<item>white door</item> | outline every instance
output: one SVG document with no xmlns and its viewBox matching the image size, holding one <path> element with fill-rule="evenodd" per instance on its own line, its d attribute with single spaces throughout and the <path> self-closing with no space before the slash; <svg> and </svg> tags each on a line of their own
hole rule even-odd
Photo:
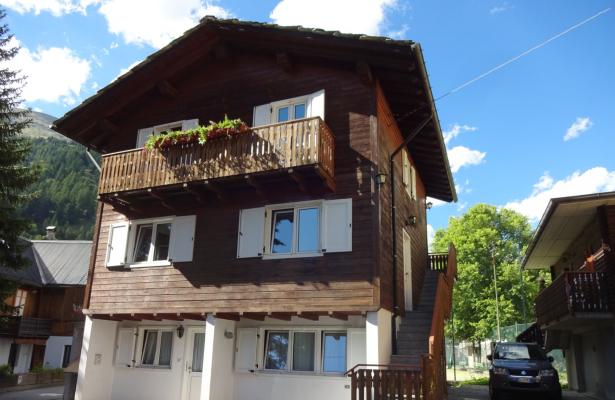
<svg viewBox="0 0 615 400">
<path fill-rule="evenodd" d="M 411 311 L 413 307 L 412 302 L 412 279 L 411 256 L 411 239 L 409 234 L 403 229 L 403 254 L 404 276 L 404 285 L 405 307 L 405 311 Z"/>
<path fill-rule="evenodd" d="M 205 328 L 187 328 L 187 343 L 184 360 L 184 383 L 183 387 L 184 399 L 189 400 L 199 400 L 201 392 L 201 381 L 203 365 L 203 361 L 205 341 Z"/>
</svg>

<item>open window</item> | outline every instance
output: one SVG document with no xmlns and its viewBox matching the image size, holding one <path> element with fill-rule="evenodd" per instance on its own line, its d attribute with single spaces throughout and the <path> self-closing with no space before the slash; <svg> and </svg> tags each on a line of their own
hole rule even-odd
<svg viewBox="0 0 615 400">
<path fill-rule="evenodd" d="M 260 126 L 270 124 L 279 123 L 306 118 L 315 117 L 320 117 L 324 120 L 325 116 L 325 112 L 324 108 L 325 102 L 324 98 L 325 94 L 324 89 L 320 91 L 310 94 L 277 101 L 257 106 L 254 108 L 253 119 L 253 126 Z"/>
<path fill-rule="evenodd" d="M 171 368 L 173 344 L 174 330 L 166 328 L 147 328 L 140 331 L 140 352 L 139 367 L 162 368 Z"/>
<path fill-rule="evenodd" d="M 158 125 L 151 127 L 144 128 L 139 130 L 137 135 L 136 148 L 143 148 L 150 136 L 155 136 L 167 132 L 179 131 L 183 131 L 195 128 L 198 126 L 198 119 L 192 119 L 188 120 L 184 120 Z"/>
</svg>

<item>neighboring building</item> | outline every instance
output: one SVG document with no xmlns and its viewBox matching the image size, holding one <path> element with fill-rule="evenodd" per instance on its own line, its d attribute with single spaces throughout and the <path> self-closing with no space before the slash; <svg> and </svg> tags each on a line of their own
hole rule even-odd
<svg viewBox="0 0 615 400">
<path fill-rule="evenodd" d="M 103 154 L 93 253 L 84 304 L 86 319 L 76 399 L 349 399 L 351 380 L 344 373 L 358 364 L 411 364 L 431 370 L 429 390 L 444 390 L 443 323 L 450 309 L 450 293 L 455 272 L 455 254 L 428 255 L 426 195 L 446 201 L 455 200 L 454 186 L 419 44 L 412 42 L 207 17 L 198 25 L 55 122 L 55 130 Z M 249 121 L 253 131 L 199 143 L 181 144 L 163 151 L 141 149 L 148 137 L 169 130 L 185 130 L 227 116 Z M 396 220 L 392 226 L 391 184 L 394 179 Z M 399 147 L 394 163 L 395 177 L 391 176 L 389 157 Z M 397 374 L 408 381 L 416 374 Z"/>
<path fill-rule="evenodd" d="M 615 192 L 611 192 L 551 199 L 521 265 L 526 269 L 547 268 L 551 270 L 552 284 L 542 290 L 535 299 L 537 326 L 531 327 L 519 337 L 523 340 L 542 342 L 547 349 L 563 349 L 566 361 L 569 387 L 582 392 L 587 391 L 602 399 L 615 399 L 615 298 L 615 258 L 613 252 L 615 241 Z"/>
<path fill-rule="evenodd" d="M 14 373 L 24 373 L 35 367 L 58 368 L 66 366 L 70 360 L 73 341 L 73 331 L 76 326 L 82 326 L 84 318 L 81 309 L 92 243 L 88 241 L 60 240 L 33 240 L 24 254 L 31 263 L 25 268 L 15 271 L 5 268 L 0 268 L 1 278 L 16 281 L 19 285 L 14 295 L 4 300 L 7 304 L 17 307 L 14 315 L 0 317 L 4 320 L 0 327 L 0 365 L 7 364 L 11 366 Z"/>
</svg>

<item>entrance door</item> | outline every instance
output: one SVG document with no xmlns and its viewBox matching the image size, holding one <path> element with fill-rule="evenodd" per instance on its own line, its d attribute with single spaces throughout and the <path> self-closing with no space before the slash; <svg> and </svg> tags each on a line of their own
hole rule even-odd
<svg viewBox="0 0 615 400">
<path fill-rule="evenodd" d="M 411 239 L 409 234 L 403 229 L 403 255 L 404 277 L 404 285 L 405 307 L 405 311 L 410 311 L 413 309 L 412 296 L 412 279 L 411 256 Z"/>
<path fill-rule="evenodd" d="M 201 392 L 201 381 L 203 366 L 205 332 L 205 328 L 187 328 L 187 343 L 184 360 L 185 364 L 184 379 L 184 399 L 189 400 L 199 400 Z"/>
</svg>

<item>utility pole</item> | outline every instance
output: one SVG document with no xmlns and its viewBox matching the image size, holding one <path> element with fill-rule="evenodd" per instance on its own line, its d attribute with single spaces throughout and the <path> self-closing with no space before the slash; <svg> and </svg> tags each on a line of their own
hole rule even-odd
<svg viewBox="0 0 615 400">
<path fill-rule="evenodd" d="M 502 341 L 501 340 L 500 320 L 499 313 L 499 304 L 497 284 L 496 267 L 495 252 L 495 248 L 492 248 L 491 254 L 492 258 L 493 274 L 494 288 L 496 304 L 496 314 L 497 332 L 498 342 Z"/>
</svg>

